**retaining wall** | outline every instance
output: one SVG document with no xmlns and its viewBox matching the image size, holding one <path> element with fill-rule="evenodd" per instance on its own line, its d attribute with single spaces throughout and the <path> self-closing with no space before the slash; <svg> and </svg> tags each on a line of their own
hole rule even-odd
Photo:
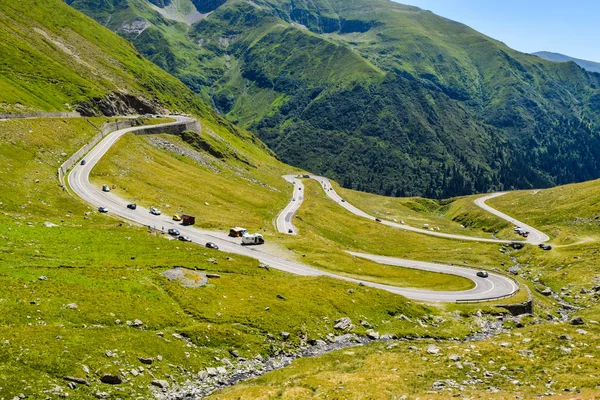
<svg viewBox="0 0 600 400">
<path fill-rule="evenodd" d="M 58 169 L 58 177 L 60 184 L 64 186 L 64 178 L 68 170 L 70 169 L 107 135 L 117 130 L 129 128 L 136 126 L 139 122 L 133 118 L 129 120 L 122 120 L 104 124 L 100 129 L 90 122 L 90 124 L 97 128 L 100 132 L 62 164 Z M 192 131 L 201 133 L 201 125 L 196 119 L 192 122 L 175 122 L 171 125 L 163 126 L 148 126 L 132 132 L 137 135 L 148 134 L 159 134 L 163 133 L 174 134 L 180 134 L 186 131 Z"/>
<path fill-rule="evenodd" d="M 7 119 L 30 118 L 74 118 L 81 117 L 81 114 L 78 112 L 30 112 L 28 113 L 6 113 L 4 114 L 0 113 L 0 119 Z"/>
</svg>

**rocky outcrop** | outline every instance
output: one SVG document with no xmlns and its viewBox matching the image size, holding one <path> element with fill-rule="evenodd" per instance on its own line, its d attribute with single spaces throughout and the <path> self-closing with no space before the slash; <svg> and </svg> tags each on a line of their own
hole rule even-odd
<svg viewBox="0 0 600 400">
<path fill-rule="evenodd" d="M 503 305 L 499 305 L 498 307 L 503 308 L 509 311 L 513 316 L 517 316 L 527 314 L 533 314 L 533 300 L 529 300 L 523 303 Z"/>
<path fill-rule="evenodd" d="M 86 117 L 127 115 L 136 114 L 162 114 L 165 110 L 158 102 L 147 99 L 140 96 L 135 96 L 124 93 L 111 93 L 102 98 L 96 98 L 79 103 L 76 108 L 77 112 Z"/>
<path fill-rule="evenodd" d="M 140 17 L 136 17 L 131 21 L 120 26 L 117 32 L 125 36 L 132 36 L 137 37 L 148 28 L 152 25 L 144 19 Z"/>
</svg>

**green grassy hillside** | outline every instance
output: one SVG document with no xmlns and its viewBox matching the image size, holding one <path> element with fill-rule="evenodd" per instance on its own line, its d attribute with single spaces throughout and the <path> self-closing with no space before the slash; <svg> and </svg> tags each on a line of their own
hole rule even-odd
<svg viewBox="0 0 600 400">
<path fill-rule="evenodd" d="M 37 2 L 30 0 L 16 2 L 3 2 L 0 7 L 0 112 L 49 111 L 73 111 L 77 110 L 107 114 L 122 114 L 128 112 L 162 112 L 165 108 L 175 111 L 184 109 L 209 117 L 212 112 L 202 103 L 180 82 L 145 59 L 125 40 L 118 37 L 60 1 Z"/>
<path fill-rule="evenodd" d="M 212 13 L 189 25 L 166 17 L 167 12 L 143 0 L 122 1 L 115 7 L 81 1 L 71 3 L 130 39 L 143 54 L 179 78 L 233 122 L 255 131 L 285 162 L 334 178 L 345 187 L 394 196 L 421 196 L 441 198 L 492 190 L 543 187 L 598 178 L 598 147 L 600 77 L 583 70 L 573 63 L 554 63 L 516 51 L 461 24 L 440 17 L 426 11 L 385 0 L 319 1 L 274 0 L 210 2 Z M 130 35 L 122 30 L 137 17 L 149 25 L 141 34 Z"/>
<path fill-rule="evenodd" d="M 507 312 L 497 304 L 527 300 L 527 290 L 521 290 L 513 299 L 483 304 L 423 305 L 383 291 L 326 278 L 300 277 L 261 267 L 256 260 L 201 248 L 99 213 L 61 187 L 55 176 L 59 165 L 93 136 L 108 117 L 0 120 L 0 175 L 4 190 L 0 192 L 0 343 L 0 398 L 152 398 L 152 380 L 166 380 L 171 387 L 197 379 L 211 367 L 295 352 L 301 345 L 342 333 L 333 327 L 337 318 L 348 317 L 355 323 L 351 332 L 365 336 L 369 325 L 379 333 L 412 340 L 347 349 L 312 360 L 301 360 L 287 369 L 216 396 L 304 398 L 308 395 L 375 397 L 397 392 L 429 397 L 432 384 L 439 379 L 490 381 L 462 392 L 475 396 L 488 396 L 488 385 L 500 388 L 497 396 L 518 391 L 525 397 L 551 391 L 594 392 L 597 349 L 595 279 L 589 276 L 598 264 L 598 236 L 590 226 L 581 232 L 589 239 L 581 244 L 563 237 L 577 233 L 573 220 L 595 216 L 595 183 L 540 192 L 541 203 L 531 204 L 526 192 L 497 200 L 518 203 L 523 210 L 498 202 L 500 210 L 522 217 L 526 222 L 558 226 L 552 253 L 531 246 L 518 252 L 493 244 L 455 242 L 392 229 L 351 215 L 326 197 L 315 181 L 306 182 L 307 199 L 295 221 L 302 234 L 296 237 L 276 235 L 271 222 L 289 198 L 291 187 L 279 176 L 293 169 L 277 160 L 257 138 L 216 116 L 182 85 L 141 58 L 122 39 L 58 2 L 23 1 L 1 7 L 0 18 L 8 19 L 0 32 L 15 40 L 17 53 L 1 53 L 17 58 L 0 77 L 6 88 L 3 110 L 69 110 L 56 102 L 90 102 L 121 90 L 200 117 L 202 134 L 124 136 L 93 171 L 93 182 L 116 184 L 115 194 L 176 212 L 181 207 L 198 215 L 198 226 L 222 230 L 240 222 L 267 235 L 268 244 L 284 255 L 336 273 L 393 284 L 436 289 L 463 289 L 472 284 L 456 277 L 388 267 L 353 259 L 343 250 L 355 250 L 409 258 L 483 266 L 505 270 L 518 263 L 522 269 L 516 279 L 533 290 L 536 306 L 534 314 L 519 321 L 503 318 L 504 333 L 487 341 L 463 343 L 459 340 L 485 330 Z M 474 212 L 471 197 L 439 202 L 416 198 L 395 200 L 347 191 L 343 194 L 365 210 L 388 212 L 416 223 L 438 224 L 450 232 L 466 230 L 473 234 L 511 228 L 497 219 Z M 381 69 L 331 38 L 321 49 L 320 60 L 333 53 L 361 68 L 373 84 L 382 83 Z M 301 48 L 322 33 L 285 31 L 271 21 L 255 39 L 270 41 L 273 48 L 283 47 L 290 38 Z M 565 311 L 556 300 L 534 291 L 549 286 L 561 299 L 580 307 L 586 332 L 557 321 Z M 315 85 L 331 79 L 347 89 L 359 77 L 351 71 L 316 77 L 323 68 L 305 68 Z M 176 266 L 186 268 L 185 276 L 195 283 L 208 274 L 216 274 L 201 287 L 187 287 L 162 275 Z M 546 221 L 543 212 L 524 211 L 555 202 L 560 205 Z M 99 382 L 104 373 L 120 375 L 125 382 L 114 386 Z M 464 359 L 463 370 L 444 358 L 455 351 Z M 90 385 L 67 386 L 65 375 L 88 380 Z M 425 349 L 431 339 L 438 339 L 439 356 L 430 355 Z M 335 2 L 325 2 L 332 8 L 320 16 L 335 19 Z M 198 7 L 216 7 L 220 2 L 194 0 Z M 315 54 L 305 49 L 301 56 L 316 64 Z M 15 78 L 19 68 L 29 68 L 31 76 Z M 36 27 L 48 33 L 50 39 L 38 39 Z M 269 33 L 280 32 L 285 40 L 278 43 Z M 283 108 L 287 98 L 272 90 Z M 110 7 L 121 8 L 124 1 L 113 1 Z M 258 45 L 254 55 L 267 58 Z M 78 63 L 75 50 L 86 56 Z M 152 366 L 139 358 L 153 357 Z M 282 24 L 294 25 L 278 14 Z M 557 337 L 566 332 L 573 341 Z M 64 72 L 64 81 L 52 81 Z M 551 378 L 551 389 L 542 383 Z"/>
<path fill-rule="evenodd" d="M 548 253 L 530 247 L 514 255 L 520 269 L 519 276 L 533 289 L 537 310 L 532 318 L 523 318 L 520 325 L 505 324 L 507 330 L 486 340 L 467 342 L 422 341 L 372 345 L 338 351 L 321 357 L 296 361 L 290 367 L 217 393 L 211 397 L 217 399 L 256 398 L 266 399 L 277 398 L 301 399 L 310 396 L 341 398 L 354 397 L 380 399 L 400 396 L 442 399 L 450 397 L 502 399 L 515 397 L 578 398 L 585 399 L 598 397 L 598 388 L 594 380 L 598 366 L 596 360 L 599 356 L 600 333 L 597 316 L 600 308 L 597 291 L 593 288 L 600 282 L 600 238 L 597 227 L 598 201 L 597 196 L 599 181 L 593 181 L 544 190 L 515 192 L 489 201 L 491 205 L 551 234 L 554 248 Z M 564 303 L 562 320 L 543 311 L 543 297 L 536 291 L 552 290 L 552 295 Z M 585 325 L 579 326 L 569 323 L 574 316 L 581 316 Z M 474 223 L 486 224 L 485 220 L 475 214 L 470 216 Z M 440 350 L 434 354 L 427 351 L 431 344 Z M 465 204 L 460 203 L 454 206 L 466 211 Z"/>
<path fill-rule="evenodd" d="M 208 367 L 221 365 L 215 358 L 223 359 L 235 349 L 241 357 L 268 356 L 282 349 L 292 349 L 302 341 L 335 333 L 331 321 L 344 316 L 386 325 L 387 330 L 405 335 L 434 334 L 447 337 L 466 334 L 475 327 L 445 323 L 434 329 L 418 327 L 397 318 L 389 322 L 390 315 L 402 314 L 412 318 L 446 311 L 412 304 L 399 296 L 323 278 L 300 278 L 273 270 L 259 269 L 257 260 L 220 253 L 176 241 L 110 217 L 102 216 L 59 186 L 55 171 L 65 158 L 60 153 L 71 154 L 97 132 L 84 118 L 0 121 L 0 159 L 5 167 L 0 172 L 5 189 L 0 197 L 0 279 L 3 289 L 0 302 L 3 321 L 0 331 L 0 397 L 11 398 L 22 394 L 35 399 L 47 390 L 49 396 L 68 393 L 77 398 L 95 398 L 99 391 L 126 398 L 151 396 L 151 380 L 173 378 L 180 383 Z M 175 180 L 180 170 L 186 170 L 189 187 L 202 188 L 199 201 L 211 201 L 200 214 L 203 225 L 222 217 L 218 228 L 245 213 L 266 226 L 276 209 L 259 207 L 265 196 L 274 204 L 283 203 L 289 189 L 274 177 L 282 166 L 264 152 L 246 143 L 232 147 L 263 172 L 257 172 L 230 158 L 218 162 L 206 151 L 200 152 L 223 171 L 209 174 L 200 166 L 170 151 L 162 152 L 145 143 L 143 138 L 127 137 L 108 158 L 112 160 L 135 139 L 140 151 L 153 172 L 144 185 L 127 186 L 131 194 L 141 186 L 140 201 L 153 200 L 153 191 L 145 187 L 157 182 L 166 166 Z M 199 288 L 187 288 L 160 275 L 177 266 L 222 276 Z M 98 382 L 102 374 L 127 372 L 128 383 L 114 387 Z M 91 386 L 80 385 L 75 391 L 67 388 L 64 375 L 89 379 Z M 135 377 L 129 371 L 142 366 L 137 357 L 154 357 L 156 363 Z M 234 185 L 252 193 L 251 203 L 231 196 Z M 283 331 L 292 333 L 288 341 L 279 340 Z M 170 187 L 166 184 L 161 198 L 168 199 Z M 259 176 L 263 183 L 278 185 L 268 188 L 258 183 Z M 220 132 L 236 143 L 237 136 Z M 116 159 L 117 166 L 125 169 L 122 158 Z M 108 119 L 91 119 L 98 126 Z M 141 327 L 127 324 L 140 319 Z M 268 333 L 277 339 L 264 341 Z M 247 175 L 254 177 L 252 182 L 242 178 Z M 358 334 L 366 328 L 356 327 Z"/>
</svg>

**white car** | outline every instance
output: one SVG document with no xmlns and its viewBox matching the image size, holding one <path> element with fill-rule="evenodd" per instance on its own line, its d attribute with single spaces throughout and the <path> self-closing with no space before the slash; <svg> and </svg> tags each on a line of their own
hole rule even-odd
<svg viewBox="0 0 600 400">
<path fill-rule="evenodd" d="M 154 207 L 151 207 L 150 209 L 150 213 L 154 215 L 161 215 L 161 211 L 158 209 Z"/>
</svg>

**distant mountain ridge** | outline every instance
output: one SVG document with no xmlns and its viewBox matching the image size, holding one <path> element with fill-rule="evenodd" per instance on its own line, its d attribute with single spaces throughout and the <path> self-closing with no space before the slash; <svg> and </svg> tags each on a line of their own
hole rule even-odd
<svg viewBox="0 0 600 400">
<path fill-rule="evenodd" d="M 600 73 L 600 63 L 590 61 L 571 57 L 563 54 L 545 51 L 532 53 L 532 54 L 549 61 L 560 62 L 568 62 L 570 61 L 574 62 L 586 70 L 592 72 Z"/>
<path fill-rule="evenodd" d="M 590 73 L 573 63 L 557 63 L 517 51 L 460 23 L 436 15 L 431 12 L 385 0 L 179 0 L 175 2 L 152 0 L 65 0 L 70 4 L 131 41 L 142 54 L 182 81 L 229 120 L 258 134 L 285 162 L 337 180 L 345 187 L 394 196 L 420 196 L 443 198 L 478 192 L 546 187 L 600 177 L 600 75 Z M 199 21 L 183 23 L 174 19 L 177 10 L 177 17 L 203 12 Z"/>
</svg>

